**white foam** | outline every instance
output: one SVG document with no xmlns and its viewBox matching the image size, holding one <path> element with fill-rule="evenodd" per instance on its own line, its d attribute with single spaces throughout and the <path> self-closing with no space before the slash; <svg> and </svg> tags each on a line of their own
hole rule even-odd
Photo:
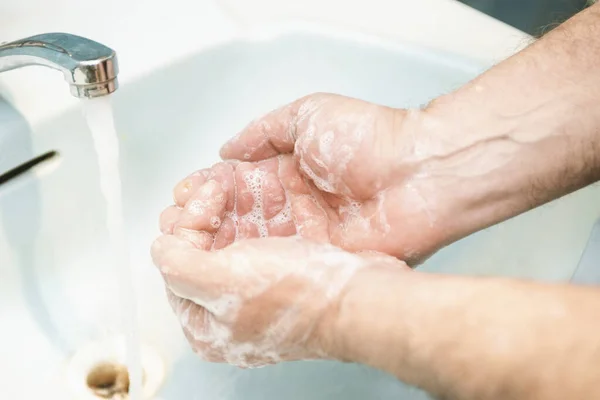
<svg viewBox="0 0 600 400">
<path fill-rule="evenodd" d="M 203 201 L 198 200 L 194 200 L 188 204 L 187 209 L 188 213 L 192 215 L 200 215 L 204 213 L 205 205 Z"/>
<path fill-rule="evenodd" d="M 340 206 L 340 213 L 343 214 L 345 213 L 355 217 L 357 216 L 361 216 L 360 211 L 361 213 L 362 203 L 357 201 L 349 201 L 347 205 L 344 206 Z"/>
<path fill-rule="evenodd" d="M 241 218 L 256 225 L 259 233 L 259 237 L 268 237 L 268 232 L 263 210 L 263 186 L 264 180 L 267 174 L 264 170 L 258 168 L 249 172 L 244 175 L 244 180 L 253 197 L 253 206 L 250 212 Z"/>
<path fill-rule="evenodd" d="M 237 185 L 234 174 L 234 192 L 233 211 L 224 211 L 224 218 L 229 218 L 233 222 L 234 230 L 234 241 L 246 238 L 239 235 L 239 228 L 241 223 L 247 222 L 256 226 L 258 231 L 259 237 L 269 237 L 268 226 L 274 226 L 283 225 L 293 220 L 291 205 L 290 201 L 285 195 L 268 193 L 264 193 L 264 181 L 267 176 L 267 172 L 263 169 L 258 168 L 245 174 L 243 178 L 253 198 L 253 204 L 250 212 L 242 216 L 238 215 L 237 210 L 237 198 L 238 200 Z M 269 219 L 265 219 L 263 203 L 265 196 L 276 202 L 282 202 L 285 198 L 285 204 L 278 213 Z M 222 225 L 222 221 L 216 221 L 216 216 L 211 219 L 211 225 L 216 228 Z"/>
<path fill-rule="evenodd" d="M 275 225 L 282 225 L 292 220 L 292 216 L 291 205 L 288 198 L 286 202 L 284 207 L 279 213 L 269 220 L 269 223 Z"/>
</svg>

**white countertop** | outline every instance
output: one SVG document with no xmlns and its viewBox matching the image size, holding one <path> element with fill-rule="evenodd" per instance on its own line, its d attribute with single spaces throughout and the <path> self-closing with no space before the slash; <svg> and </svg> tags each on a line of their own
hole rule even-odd
<svg viewBox="0 0 600 400">
<path fill-rule="evenodd" d="M 351 2 L 344 0 L 305 0 L 301 1 L 269 0 L 120 0 L 105 0 L 101 3 L 72 0 L 20 0 L 0 5 L 0 42 L 9 41 L 45 32 L 62 31 L 87 37 L 112 47 L 118 52 L 120 65 L 119 81 L 123 85 L 157 68 L 221 42 L 258 33 L 261 27 L 293 20 L 306 20 L 335 26 L 445 50 L 489 63 L 503 59 L 526 45 L 532 39 L 525 34 L 453 0 L 359 0 Z M 0 95 L 10 100 L 32 125 L 36 124 L 75 104 L 77 100 L 71 97 L 59 73 L 40 67 L 32 67 L 0 74 Z"/>
</svg>

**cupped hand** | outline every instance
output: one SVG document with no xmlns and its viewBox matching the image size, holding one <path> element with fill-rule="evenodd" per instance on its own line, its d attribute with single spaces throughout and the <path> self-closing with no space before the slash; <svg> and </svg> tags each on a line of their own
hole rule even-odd
<svg viewBox="0 0 600 400">
<path fill-rule="evenodd" d="M 163 233 L 174 233 L 187 238 L 200 247 L 222 248 L 240 239 L 258 237 L 298 235 L 315 241 L 328 242 L 352 252 L 372 250 L 392 255 L 413 264 L 421 261 L 443 245 L 443 232 L 437 221 L 437 209 L 440 204 L 419 169 L 423 147 L 419 135 L 422 122 L 421 111 L 395 109 L 340 96 L 327 94 L 315 94 L 296 101 L 254 121 L 221 149 L 221 155 L 226 161 L 192 174 L 177 185 L 174 192 L 175 205 L 162 212 L 161 227 Z"/>
<path fill-rule="evenodd" d="M 334 358 L 331 351 L 337 307 L 347 285 L 359 271 L 369 267 L 400 269 L 409 269 L 404 263 L 390 256 L 375 253 L 357 254 L 346 252 L 329 244 L 313 242 L 298 237 L 253 239 L 238 242 L 219 251 L 208 251 L 199 249 L 186 240 L 172 235 L 163 235 L 152 246 L 152 255 L 167 284 L 169 300 L 183 327 L 184 332 L 192 347 L 203 359 L 214 362 L 225 362 L 242 367 L 257 367 L 284 361 Z"/>
</svg>

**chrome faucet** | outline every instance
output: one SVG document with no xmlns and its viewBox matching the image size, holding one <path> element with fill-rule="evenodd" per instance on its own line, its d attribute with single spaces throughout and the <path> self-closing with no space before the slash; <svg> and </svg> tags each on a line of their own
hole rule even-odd
<svg viewBox="0 0 600 400">
<path fill-rule="evenodd" d="M 6 71 L 30 65 L 42 65 L 62 71 L 70 87 L 71 94 L 78 98 L 92 98 L 107 95 L 115 91 L 118 87 L 118 65 L 115 51 L 97 42 L 74 35 L 62 33 L 49 33 L 34 36 L 0 45 L 0 72 Z"/>
</svg>

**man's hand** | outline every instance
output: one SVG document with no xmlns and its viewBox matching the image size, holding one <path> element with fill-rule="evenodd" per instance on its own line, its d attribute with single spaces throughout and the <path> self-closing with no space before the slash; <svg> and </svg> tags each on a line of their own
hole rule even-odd
<svg viewBox="0 0 600 400">
<path fill-rule="evenodd" d="M 243 367 L 255 367 L 284 361 L 331 358 L 332 331 L 340 298 L 348 282 L 362 269 L 375 266 L 395 270 L 409 270 L 404 263 L 385 255 L 370 253 L 362 255 L 351 254 L 328 244 L 319 244 L 295 237 L 285 238 L 252 239 L 239 242 L 219 251 L 211 252 L 198 249 L 185 240 L 170 235 L 159 238 L 154 244 L 152 250 L 153 259 L 165 278 L 169 300 L 181 323 L 185 334 L 195 351 L 204 359 L 215 362 L 226 362 Z"/>
<path fill-rule="evenodd" d="M 153 259 L 165 278 L 170 302 L 192 347 L 203 359 L 214 362 L 225 362 L 245 368 L 258 367 L 285 361 L 313 359 L 328 359 L 367 364 L 385 371 L 410 384 L 418 386 L 439 397 L 480 400 L 577 399 L 599 398 L 598 378 L 600 361 L 599 321 L 600 293 L 596 288 L 544 284 L 505 279 L 430 274 L 413 271 L 393 257 L 374 253 L 352 254 L 330 245 L 295 237 L 244 240 L 217 251 L 204 251 L 173 235 L 164 235 L 155 242 L 152 249 Z"/>
<path fill-rule="evenodd" d="M 350 251 L 374 250 L 395 256 L 410 263 L 421 261 L 444 244 L 444 234 L 440 218 L 446 205 L 435 189 L 428 184 L 427 177 L 419 176 L 421 162 L 426 154 L 420 135 L 422 111 L 393 109 L 345 97 L 327 94 L 315 94 L 296 101 L 255 121 L 222 148 L 221 156 L 227 161 L 193 174 L 176 186 L 174 196 L 176 205 L 163 212 L 161 226 L 164 234 L 176 231 L 197 243 L 214 242 L 212 248 L 220 249 L 237 240 L 255 237 L 300 235 L 313 240 L 330 243 Z"/>
</svg>

